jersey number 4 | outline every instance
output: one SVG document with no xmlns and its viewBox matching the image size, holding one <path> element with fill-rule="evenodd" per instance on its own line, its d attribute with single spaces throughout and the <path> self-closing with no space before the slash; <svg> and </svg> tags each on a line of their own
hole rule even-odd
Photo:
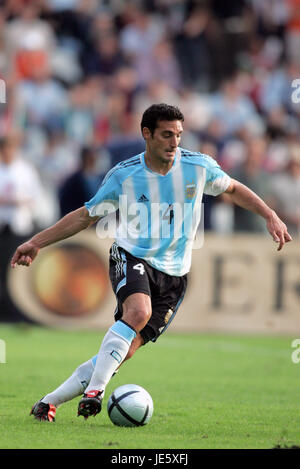
<svg viewBox="0 0 300 469">
<path fill-rule="evenodd" d="M 133 268 L 134 269 L 139 271 L 141 276 L 142 275 L 145 273 L 145 269 L 143 264 L 141 263 L 134 265 Z"/>
<path fill-rule="evenodd" d="M 169 204 L 169 205 L 164 214 L 163 215 L 162 219 L 167 221 L 170 225 L 171 224 L 174 217 L 174 211 L 173 204 Z"/>
</svg>

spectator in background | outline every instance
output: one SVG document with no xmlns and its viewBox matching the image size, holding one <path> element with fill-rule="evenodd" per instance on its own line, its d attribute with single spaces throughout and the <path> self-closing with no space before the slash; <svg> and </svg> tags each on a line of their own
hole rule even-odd
<svg viewBox="0 0 300 469">
<path fill-rule="evenodd" d="M 234 73 L 233 75 L 223 81 L 221 88 L 211 96 L 212 118 L 220 123 L 219 127 L 222 138 L 225 139 L 245 130 L 245 129 L 257 132 L 259 130 L 263 130 L 263 122 L 256 109 L 252 101 L 243 91 L 240 85 L 239 77 L 239 73 Z"/>
<path fill-rule="evenodd" d="M 141 88 L 138 93 L 134 96 L 133 103 L 133 111 L 137 114 L 141 113 L 141 110 L 154 103 L 160 103 L 165 101 L 174 103 L 176 105 L 181 102 L 178 94 L 175 89 L 171 88 L 167 82 L 163 80 L 154 80 L 145 87 L 146 88 Z"/>
<path fill-rule="evenodd" d="M 213 230 L 213 215 L 212 215 L 215 205 L 215 204 L 219 202 L 218 198 L 205 194 L 203 194 L 202 202 L 203 206 L 203 210 L 202 214 L 204 223 L 204 228 L 207 232 Z M 218 149 L 214 141 L 209 139 L 204 139 L 201 143 L 200 148 L 200 152 L 208 155 L 217 161 L 218 159 Z"/>
<path fill-rule="evenodd" d="M 263 0 L 265 1 L 257 0 L 250 0 L 250 4 L 252 5 L 254 17 L 257 24 L 257 30 L 258 34 L 262 37 L 278 37 L 282 38 L 284 36 L 285 30 L 289 15 L 289 11 L 288 4 L 290 0 Z"/>
<path fill-rule="evenodd" d="M 150 83 L 154 80 L 164 80 L 172 88 L 179 90 L 182 83 L 181 78 L 181 74 L 178 62 L 175 55 L 174 55 L 172 42 L 165 38 L 164 38 L 156 44 L 151 54 L 147 55 L 142 55 L 139 60 L 135 62 L 134 66 L 137 72 L 140 85 L 144 86 Z"/>
<path fill-rule="evenodd" d="M 43 150 L 43 157 L 36 164 L 39 171 L 44 188 L 48 188 L 55 196 L 59 187 L 64 180 L 78 168 L 79 150 L 77 143 L 72 140 L 67 138 L 66 137 L 64 132 L 54 132 L 48 134 L 46 140 L 47 144 Z"/>
<path fill-rule="evenodd" d="M 79 169 L 65 180 L 60 188 L 59 193 L 60 211 L 61 217 L 74 210 L 80 207 L 96 193 L 99 187 L 100 180 L 101 180 L 100 176 L 97 172 L 97 152 L 92 147 L 85 147 L 81 149 L 80 160 L 80 165 Z"/>
<path fill-rule="evenodd" d="M 287 5 L 289 13 L 289 18 L 287 24 L 286 38 L 287 48 L 287 54 L 289 59 L 299 65 L 300 65 L 300 0 L 287 0 Z"/>
<path fill-rule="evenodd" d="M 115 89 L 122 93 L 126 100 L 126 114 L 132 110 L 132 103 L 135 96 L 141 86 L 140 83 L 139 78 L 136 71 L 131 66 L 125 65 L 118 69 L 112 78 L 110 90 Z M 136 129 L 137 136 L 138 135 L 137 131 L 138 127 Z"/>
<path fill-rule="evenodd" d="M 39 68 L 35 69 L 30 80 L 23 80 L 18 83 L 16 87 L 16 101 L 15 118 L 16 122 L 20 123 L 23 128 L 30 126 L 36 126 L 50 131 L 56 129 L 61 130 L 64 126 L 64 122 L 68 105 L 68 99 L 67 92 L 59 82 L 52 77 L 50 63 L 46 59 Z"/>
<path fill-rule="evenodd" d="M 95 95 L 93 86 L 89 86 L 89 80 L 83 80 L 83 81 L 75 85 L 69 90 L 68 97 L 68 108 L 66 113 L 65 128 L 66 136 L 78 145 L 87 145 L 92 142 L 94 126 L 93 111 L 93 107 Z"/>
<path fill-rule="evenodd" d="M 56 39 L 53 29 L 47 21 L 40 19 L 41 7 L 37 2 L 30 2 L 23 0 L 20 2 L 20 8 L 17 16 L 5 25 L 3 33 L 6 48 L 6 52 L 10 59 L 12 66 L 18 77 L 22 79 L 30 79 L 33 73 L 43 64 L 47 57 L 55 53 Z"/>
<path fill-rule="evenodd" d="M 144 56 L 151 56 L 155 47 L 165 36 L 165 24 L 160 17 L 152 15 L 140 6 L 136 6 L 133 4 L 128 5 L 127 14 L 128 23 L 121 31 L 119 36 L 121 49 L 133 67 L 140 60 L 144 60 Z"/>
<path fill-rule="evenodd" d="M 290 122 L 289 116 L 300 113 L 299 106 L 295 106 L 291 98 L 292 90 L 292 81 L 300 77 L 300 63 L 288 62 L 274 69 L 267 77 L 260 91 L 259 102 L 260 107 L 266 115 L 267 121 L 271 124 L 275 124 L 286 130 Z"/>
<path fill-rule="evenodd" d="M 199 135 L 201 135 L 206 130 L 208 125 L 211 120 L 212 116 L 212 110 L 209 95 L 205 94 L 198 93 L 193 87 L 182 87 L 179 92 L 180 98 L 180 107 L 185 116 L 185 127 L 187 126 L 189 130 Z"/>
<path fill-rule="evenodd" d="M 300 236 L 300 143 L 294 143 L 289 145 L 289 159 L 284 172 L 280 172 L 272 177 L 270 186 L 271 200 L 271 205 L 283 220 L 292 236 Z"/>
<path fill-rule="evenodd" d="M 264 170 L 264 161 L 266 157 L 267 149 L 267 140 L 263 137 L 258 137 L 256 138 L 252 138 L 246 142 L 246 158 L 243 164 L 239 165 L 232 173 L 232 177 L 238 180 L 267 201 L 269 197 L 269 180 L 268 176 Z M 261 223 L 259 216 L 254 213 L 249 213 L 245 216 L 241 209 L 238 207 L 234 207 L 234 231 L 241 232 L 265 232 L 265 228 L 264 223 Z"/>
<path fill-rule="evenodd" d="M 180 67 L 184 83 L 188 86 L 192 86 L 199 90 L 205 91 L 209 91 L 210 61 L 207 40 L 205 32 L 210 18 L 210 10 L 204 3 L 203 5 L 199 5 L 191 11 L 181 30 L 175 39 L 175 46 L 176 54 Z"/>
<path fill-rule="evenodd" d="M 19 153 L 18 143 L 18 138 L 12 134 L 0 140 L 0 232 L 2 235 L 9 234 L 7 235 L 28 236 L 34 232 L 35 226 L 36 205 L 39 201 L 41 196 L 41 186 L 39 177 L 34 167 L 24 160 Z"/>
<path fill-rule="evenodd" d="M 82 64 L 84 72 L 86 76 L 95 75 L 100 75 L 109 78 L 123 65 L 126 63 L 119 45 L 118 39 L 116 35 L 109 33 L 96 39 L 92 50 L 85 52 L 82 58 Z"/>
</svg>

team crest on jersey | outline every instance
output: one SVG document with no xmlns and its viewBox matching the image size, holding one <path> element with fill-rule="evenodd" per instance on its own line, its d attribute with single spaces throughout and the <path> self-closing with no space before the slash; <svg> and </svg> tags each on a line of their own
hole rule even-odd
<svg viewBox="0 0 300 469">
<path fill-rule="evenodd" d="M 196 187 L 197 187 L 194 181 L 189 181 L 185 186 L 185 190 L 186 198 L 189 200 L 193 199 L 196 193 Z"/>
<path fill-rule="evenodd" d="M 164 321 L 166 325 L 169 321 L 173 313 L 173 310 L 171 309 L 169 309 L 165 316 Z"/>
</svg>

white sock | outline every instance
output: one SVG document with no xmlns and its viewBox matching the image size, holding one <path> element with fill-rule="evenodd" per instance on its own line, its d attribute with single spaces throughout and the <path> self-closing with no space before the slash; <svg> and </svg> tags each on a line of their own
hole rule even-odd
<svg viewBox="0 0 300 469">
<path fill-rule="evenodd" d="M 135 330 L 123 321 L 119 320 L 107 332 L 102 342 L 98 355 L 94 371 L 89 384 L 85 391 L 86 393 L 92 390 L 100 390 L 104 392 L 106 386 L 110 380 L 113 374 L 125 358 L 127 354 L 133 339 L 136 335 Z"/>
<path fill-rule="evenodd" d="M 56 389 L 42 398 L 42 402 L 52 404 L 57 407 L 61 404 L 70 400 L 82 394 L 85 390 L 90 380 L 93 373 L 97 357 L 96 356 L 82 364 L 75 370 L 71 376 Z"/>
</svg>

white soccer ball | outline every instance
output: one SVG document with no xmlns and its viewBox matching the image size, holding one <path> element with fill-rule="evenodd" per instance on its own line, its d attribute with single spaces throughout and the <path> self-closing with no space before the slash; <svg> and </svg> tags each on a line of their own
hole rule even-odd
<svg viewBox="0 0 300 469">
<path fill-rule="evenodd" d="M 111 420 L 115 425 L 129 427 L 133 427 L 146 425 L 151 419 L 153 412 L 153 402 L 151 396 L 145 389 L 138 385 L 132 384 L 126 384 L 128 385 L 123 385 L 114 390 L 110 396 L 108 401 L 107 408 L 108 414 Z"/>
</svg>

